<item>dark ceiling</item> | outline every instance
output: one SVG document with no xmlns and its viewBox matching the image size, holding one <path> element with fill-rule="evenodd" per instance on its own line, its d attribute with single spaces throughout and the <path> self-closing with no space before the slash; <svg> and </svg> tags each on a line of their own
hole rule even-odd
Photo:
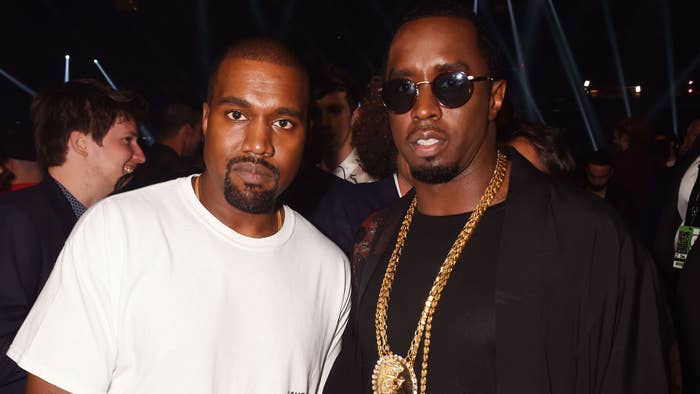
<svg viewBox="0 0 700 394">
<path fill-rule="evenodd" d="M 367 80 L 378 66 L 390 35 L 401 15 L 414 2 L 366 0 L 345 1 L 261 0 L 216 1 L 212 0 L 27 0 L 7 2 L 3 6 L 1 68 L 36 90 L 63 81 L 64 54 L 71 55 L 71 77 L 101 77 L 91 59 L 97 58 L 118 86 L 136 89 L 153 102 L 174 96 L 196 103 L 204 96 L 209 62 L 223 46 L 240 37 L 261 34 L 283 37 L 305 54 L 315 54 L 347 69 L 361 82 Z M 669 83 L 667 39 L 672 41 L 673 69 L 682 92 L 689 78 L 699 77 L 697 12 L 688 7 L 698 1 L 657 0 L 553 0 L 581 79 L 590 79 L 594 88 L 616 92 L 618 83 L 610 37 L 605 21 L 604 5 L 608 6 L 627 85 L 644 85 L 644 93 L 640 103 L 632 103 L 635 114 L 656 111 L 653 115 L 663 124 L 668 119 L 668 98 L 664 99 Z M 548 122 L 557 123 L 557 114 L 575 108 L 571 86 L 566 77 L 567 68 L 557 49 L 549 0 L 512 0 L 527 74 L 534 98 Z M 479 12 L 497 27 L 504 51 L 513 62 L 507 64 L 512 73 L 517 62 L 507 0 L 480 0 Z M 1 79 L 2 119 L 26 119 L 30 97 L 7 80 Z M 520 113 L 523 95 L 512 74 L 511 95 Z M 694 109 L 681 94 L 678 112 L 683 116 Z M 611 104 L 612 117 L 625 115 L 621 103 Z"/>
</svg>

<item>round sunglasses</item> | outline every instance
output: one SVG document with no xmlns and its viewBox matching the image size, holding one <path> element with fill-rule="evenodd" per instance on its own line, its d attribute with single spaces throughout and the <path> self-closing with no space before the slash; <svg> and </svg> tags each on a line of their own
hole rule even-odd
<svg viewBox="0 0 700 394">
<path fill-rule="evenodd" d="M 384 104 L 387 109 L 396 114 L 402 114 L 408 112 L 415 105 L 416 99 L 419 93 L 419 86 L 425 84 L 431 85 L 432 92 L 442 106 L 449 108 L 456 108 L 461 106 L 468 102 L 473 93 L 474 87 L 474 82 L 486 81 L 490 82 L 496 80 L 493 77 L 468 75 L 463 72 L 450 72 L 437 75 L 432 82 L 428 81 L 415 82 L 408 79 L 401 78 L 393 79 L 384 82 L 381 89 L 381 93 Z"/>
</svg>

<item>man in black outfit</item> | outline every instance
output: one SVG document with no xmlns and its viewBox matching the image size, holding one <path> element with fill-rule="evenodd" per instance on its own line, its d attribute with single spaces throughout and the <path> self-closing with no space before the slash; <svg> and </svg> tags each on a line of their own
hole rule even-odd
<svg viewBox="0 0 700 394">
<path fill-rule="evenodd" d="M 515 151 L 497 151 L 495 119 L 502 103 L 507 83 L 499 78 L 493 48 L 476 18 L 466 9 L 430 6 L 409 16 L 396 32 L 389 50 L 382 93 L 398 152 L 408 162 L 416 191 L 366 220 L 353 252 L 354 291 L 353 308 L 340 355 L 325 391 L 335 393 L 617 393 L 667 393 L 669 389 L 667 318 L 650 257 L 627 233 L 619 218 L 603 202 L 540 173 Z"/>
<path fill-rule="evenodd" d="M 136 122 L 143 116 L 145 108 L 143 101 L 130 92 L 114 90 L 94 80 L 75 80 L 40 93 L 32 102 L 32 113 L 39 161 L 47 171 L 42 183 L 25 189 L 0 196 L 0 394 L 25 393 L 26 373 L 6 356 L 9 346 L 42 289 L 68 236 L 77 220 L 86 209 L 113 191 L 117 182 L 146 160 L 138 142 Z"/>
<path fill-rule="evenodd" d="M 189 175 L 195 172 L 186 159 L 195 153 L 202 140 L 201 112 L 186 104 L 174 102 L 168 105 L 162 110 L 157 123 L 157 141 L 150 147 L 146 149 L 148 161 L 137 168 L 130 180 L 125 186 L 123 191 L 131 190 Z"/>
</svg>

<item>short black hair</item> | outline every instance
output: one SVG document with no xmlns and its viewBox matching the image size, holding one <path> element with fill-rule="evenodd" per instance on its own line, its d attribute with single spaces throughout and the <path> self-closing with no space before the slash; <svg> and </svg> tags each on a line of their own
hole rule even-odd
<svg viewBox="0 0 700 394">
<path fill-rule="evenodd" d="M 492 36 L 492 31 L 480 17 L 474 14 L 473 10 L 462 4 L 451 1 L 442 1 L 438 0 L 419 4 L 405 14 L 400 24 L 395 31 L 396 32 L 404 25 L 410 22 L 425 18 L 436 17 L 450 17 L 468 21 L 474 25 L 476 31 L 477 47 L 486 60 L 491 76 L 499 79 L 503 77 L 503 71 L 500 56 L 500 52 Z"/>
<path fill-rule="evenodd" d="M 76 79 L 41 92 L 33 99 L 31 107 L 38 157 L 41 164 L 47 167 L 59 166 L 65 162 L 69 138 L 72 131 L 77 130 L 89 135 L 98 145 L 102 145 L 102 140 L 112 126 L 121 119 L 132 120 L 137 123 L 142 120 L 148 107 L 141 96 L 129 91 L 113 89 L 94 79 Z"/>
<path fill-rule="evenodd" d="M 311 99 L 315 101 L 320 99 L 329 94 L 337 92 L 345 92 L 348 105 L 351 111 L 357 107 L 360 101 L 360 95 L 358 87 L 354 80 L 350 77 L 348 73 L 336 66 L 330 65 L 321 66 L 319 73 L 314 73 L 314 77 L 312 80 Z"/>
<path fill-rule="evenodd" d="M 591 152 L 587 157 L 586 156 L 585 165 L 593 164 L 594 165 L 609 166 L 613 167 L 613 163 L 611 155 L 604 151 L 599 150 Z"/>
<path fill-rule="evenodd" d="M 507 144 L 518 138 L 523 138 L 530 142 L 535 149 L 538 156 L 547 169 L 548 174 L 561 175 L 570 175 L 574 172 L 575 166 L 575 162 L 571 153 L 568 147 L 561 137 L 561 130 L 554 128 L 545 126 L 541 124 L 528 122 L 521 122 L 518 128 L 512 131 L 508 136 L 505 142 Z"/>
<path fill-rule="evenodd" d="M 269 63 L 290 67 L 299 71 L 307 78 L 308 84 L 309 74 L 306 67 L 296 54 L 286 45 L 282 42 L 276 39 L 265 37 L 255 37 L 241 40 L 227 47 L 218 58 L 212 71 L 209 78 L 207 96 L 207 102 L 211 103 L 214 87 L 217 81 L 218 72 L 221 65 L 227 58 L 238 58 Z"/>
<path fill-rule="evenodd" d="M 156 132 L 158 139 L 169 138 L 175 136 L 180 128 L 187 124 L 194 127 L 197 123 L 201 122 L 201 112 L 198 110 L 187 104 L 179 102 L 174 102 L 165 106 L 160 112 L 159 116 L 156 121 Z"/>
</svg>

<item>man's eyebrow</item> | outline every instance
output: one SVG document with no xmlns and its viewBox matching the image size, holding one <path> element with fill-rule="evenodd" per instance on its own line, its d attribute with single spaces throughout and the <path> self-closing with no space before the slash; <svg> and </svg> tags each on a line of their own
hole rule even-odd
<svg viewBox="0 0 700 394">
<path fill-rule="evenodd" d="M 251 107 L 251 103 L 246 100 L 233 96 L 225 96 L 216 100 L 216 104 L 218 105 L 223 104 L 231 104 L 247 108 Z"/>
<path fill-rule="evenodd" d="M 412 72 L 407 69 L 401 69 L 395 70 L 397 69 L 391 69 L 387 75 L 388 75 L 387 79 L 407 78 L 413 75 Z"/>
<path fill-rule="evenodd" d="M 470 75 L 471 69 L 466 63 L 459 61 L 456 62 L 448 63 L 444 63 L 436 66 L 435 68 L 437 72 L 441 73 L 455 71 L 462 71 Z"/>
<path fill-rule="evenodd" d="M 435 71 L 439 73 L 449 72 L 454 71 L 462 71 L 466 73 L 466 74 L 470 74 L 471 68 L 465 63 L 461 61 L 455 61 L 457 62 L 442 63 L 434 67 Z M 407 69 L 391 69 L 388 75 L 387 79 L 404 78 L 410 78 L 414 73 Z"/>
<path fill-rule="evenodd" d="M 286 107 L 281 107 L 276 110 L 276 114 L 279 115 L 287 115 L 298 118 L 299 119 L 304 119 L 304 117 L 302 111 L 301 111 Z"/>
</svg>

